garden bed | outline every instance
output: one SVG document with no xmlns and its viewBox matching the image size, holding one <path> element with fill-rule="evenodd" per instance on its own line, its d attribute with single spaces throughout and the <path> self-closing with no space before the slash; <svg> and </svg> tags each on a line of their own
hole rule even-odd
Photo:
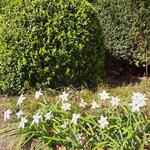
<svg viewBox="0 0 150 150">
<path fill-rule="evenodd" d="M 150 100 L 149 102 L 150 97 L 150 93 L 148 88 L 150 85 L 150 81 L 148 78 L 147 83 L 147 88 L 145 85 L 145 79 L 141 78 L 139 78 L 139 82 L 134 82 L 134 85 L 132 82 L 127 84 L 128 83 L 126 83 L 120 79 L 120 84 L 117 84 L 115 83 L 119 80 L 115 81 L 115 79 L 107 81 L 107 85 L 106 83 L 100 84 L 96 91 L 94 92 L 93 92 L 90 90 L 84 88 L 79 90 L 75 89 L 72 88 L 73 94 L 72 92 L 73 100 L 71 97 L 71 101 L 74 103 L 74 107 L 80 100 L 78 96 L 77 97 L 79 91 L 85 93 L 81 96 L 86 100 L 87 103 L 92 103 L 94 97 L 96 97 L 99 91 L 101 91 L 105 89 L 107 91 L 112 94 L 111 95 L 117 96 L 122 100 L 127 100 L 129 103 L 133 92 L 137 92 L 144 93 L 148 99 L 146 102 L 147 102 L 147 106 L 144 110 L 146 113 L 148 118 L 150 118 Z M 12 98 L 5 97 L 1 97 L 1 102 L 2 100 L 1 107 L 1 117 L 0 128 L 4 127 L 7 124 L 4 124 L 3 120 L 3 116 L 2 112 L 7 109 L 7 107 L 16 107 L 16 99 L 17 101 L 18 97 L 10 97 Z M 44 96 L 46 100 L 49 99 L 49 104 L 51 104 L 54 102 L 54 98 L 57 97 L 58 93 L 61 93 L 58 91 L 54 91 L 48 90 L 44 92 Z M 66 147 L 62 145 L 65 145 L 60 143 L 60 144 L 53 145 L 53 147 L 56 147 L 52 149 L 63 149 L 65 150 L 66 148 Z M 29 94 L 24 94 L 32 101 L 32 98 L 34 102 L 34 93 L 32 92 Z M 27 108 L 32 114 L 31 110 L 35 110 L 36 106 L 35 107 L 35 108 L 29 106 L 33 104 L 33 102 L 31 102 L 28 106 L 27 102 L 26 110 Z M 6 150 L 6 145 L 11 141 L 7 140 L 9 141 L 3 143 L 1 146 L 4 150 Z M 85 110 L 86 112 L 87 113 L 91 113 L 90 104 L 88 108 L 87 106 Z M 35 145 L 37 141 L 35 140 L 29 143 L 31 143 L 31 147 Z M 145 150 L 149 150 L 150 149 L 148 144 L 146 145 L 145 146 Z M 103 106 L 106 107 L 107 107 L 107 105 Z M 93 114 L 97 113 L 97 111 Z M 113 86 L 110 85 L 114 84 L 113 85 Z"/>
</svg>

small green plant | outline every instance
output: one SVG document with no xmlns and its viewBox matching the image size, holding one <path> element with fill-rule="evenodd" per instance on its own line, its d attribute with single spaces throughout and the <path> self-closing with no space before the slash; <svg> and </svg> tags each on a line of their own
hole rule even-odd
<svg viewBox="0 0 150 150">
<path fill-rule="evenodd" d="M 26 85 L 30 87 L 44 87 L 42 86 L 58 87 L 71 84 L 77 85 L 86 83 L 89 84 L 96 84 L 101 79 L 104 74 L 104 48 L 100 25 L 95 10 L 91 5 L 91 4 L 84 0 L 36 0 L 28 0 L 26 1 L 22 1 L 9 7 L 3 17 L 3 24 L 0 36 L 0 49 L 1 53 L 0 58 L 0 89 L 4 92 L 19 92 L 23 89 L 27 88 Z"/>
<path fill-rule="evenodd" d="M 116 150 L 116 149 L 123 150 L 128 150 L 130 149 L 135 150 L 139 149 L 144 149 L 144 146 L 150 142 L 149 134 L 150 128 L 150 120 L 144 112 L 144 108 L 148 99 L 146 98 L 144 94 L 138 93 L 133 93 L 131 98 L 131 102 L 125 101 L 121 101 L 119 97 L 112 96 L 104 90 L 96 95 L 94 100 L 90 104 L 77 94 L 70 92 L 72 91 L 65 92 L 54 99 L 56 99 L 55 103 L 51 104 L 46 100 L 44 94 L 40 91 L 35 92 L 35 99 L 31 101 L 26 96 L 22 94 L 17 101 L 17 105 L 10 108 L 4 112 L 4 120 L 11 119 L 10 125 L 0 132 L 1 133 L 3 132 L 5 136 L 16 135 L 12 141 L 11 144 L 19 149 L 25 147 L 30 143 L 32 147 L 34 142 L 34 149 L 54 149 L 57 147 L 63 147 L 67 149 L 73 149 L 96 150 L 100 148 Z M 28 103 L 30 102 L 31 110 L 26 108 Z"/>
</svg>

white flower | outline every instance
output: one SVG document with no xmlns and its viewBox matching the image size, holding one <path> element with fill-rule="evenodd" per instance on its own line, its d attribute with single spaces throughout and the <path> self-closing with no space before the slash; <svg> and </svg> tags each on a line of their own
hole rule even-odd
<svg viewBox="0 0 150 150">
<path fill-rule="evenodd" d="M 26 117 L 21 117 L 21 120 L 19 124 L 18 128 L 24 128 L 25 127 L 25 123 L 27 123 L 27 121 Z"/>
<path fill-rule="evenodd" d="M 75 112 L 72 116 L 72 118 L 71 123 L 76 124 L 77 124 L 77 120 L 80 118 L 81 114 L 76 114 Z"/>
<path fill-rule="evenodd" d="M 20 106 L 26 98 L 23 94 L 21 94 L 17 102 L 17 105 Z"/>
<path fill-rule="evenodd" d="M 38 121 L 42 118 L 41 114 L 40 116 L 38 112 L 36 115 L 33 115 L 33 119 L 32 124 L 36 123 L 37 124 L 40 122 Z"/>
<path fill-rule="evenodd" d="M 8 110 L 4 112 L 4 121 L 7 121 L 5 120 L 10 119 L 10 116 L 12 113 L 10 109 L 8 109 Z"/>
<path fill-rule="evenodd" d="M 92 103 L 91 110 L 94 109 L 99 108 L 100 107 L 98 103 L 95 101 Z"/>
<path fill-rule="evenodd" d="M 22 115 L 24 114 L 22 110 L 20 110 L 20 111 L 16 113 L 18 119 L 21 118 Z"/>
<path fill-rule="evenodd" d="M 109 126 L 109 122 L 107 121 L 107 117 L 103 117 L 103 116 L 99 119 L 101 120 L 98 120 L 99 125 L 100 123 L 100 128 L 105 128 L 108 124 Z"/>
<path fill-rule="evenodd" d="M 81 99 L 79 106 L 84 108 L 87 104 L 86 101 L 85 103 L 83 99 Z"/>
<path fill-rule="evenodd" d="M 103 92 L 102 92 L 98 94 L 100 98 L 100 100 L 106 100 L 110 98 L 109 94 L 111 93 L 107 93 L 104 89 Z"/>
<path fill-rule="evenodd" d="M 77 133 L 76 136 L 77 140 L 82 144 L 84 139 L 85 139 L 85 138 L 82 133 Z"/>
<path fill-rule="evenodd" d="M 111 101 L 110 102 L 112 106 L 118 106 L 119 104 L 120 99 L 117 97 L 115 97 L 111 96 Z"/>
<path fill-rule="evenodd" d="M 140 93 L 133 93 L 133 95 L 131 99 L 133 101 L 128 105 L 132 107 L 132 111 L 135 112 L 136 111 L 140 111 L 140 107 L 142 107 L 146 105 L 146 102 L 144 102 L 148 99 L 144 97 L 146 96 Z"/>
<path fill-rule="evenodd" d="M 65 121 L 61 126 L 61 128 L 65 129 L 69 123 L 69 121 Z"/>
<path fill-rule="evenodd" d="M 77 133 L 76 136 L 78 140 L 81 140 L 83 135 L 82 133 Z"/>
<path fill-rule="evenodd" d="M 41 93 L 41 88 L 38 92 L 37 90 L 35 94 L 35 99 L 37 100 L 39 97 L 43 95 L 42 91 Z"/>
<path fill-rule="evenodd" d="M 62 93 L 63 94 L 58 97 L 62 100 L 62 104 L 63 102 L 68 100 L 69 93 L 66 93 L 65 91 Z"/>
<path fill-rule="evenodd" d="M 140 111 L 140 107 L 136 105 L 133 105 L 132 108 L 132 112 L 134 112 L 138 111 L 139 112 Z"/>
<path fill-rule="evenodd" d="M 64 111 L 70 110 L 71 108 L 71 104 L 69 103 L 62 103 L 61 109 Z"/>
<path fill-rule="evenodd" d="M 148 99 L 144 97 L 146 96 L 145 95 L 140 93 L 133 93 L 132 99 L 131 97 L 133 103 L 139 105 L 137 106 L 142 107 L 146 105 L 145 99 L 146 100 Z"/>
<path fill-rule="evenodd" d="M 53 116 L 54 115 L 50 112 L 46 113 L 44 116 L 46 121 L 51 119 Z"/>
</svg>

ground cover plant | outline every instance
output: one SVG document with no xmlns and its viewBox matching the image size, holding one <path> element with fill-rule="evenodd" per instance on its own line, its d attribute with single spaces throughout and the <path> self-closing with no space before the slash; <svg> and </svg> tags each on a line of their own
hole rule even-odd
<svg viewBox="0 0 150 150">
<path fill-rule="evenodd" d="M 16 146 L 16 149 L 22 148 L 29 144 L 34 143 L 34 149 L 56 149 L 59 147 L 67 149 L 82 149 L 87 150 L 104 148 L 102 149 L 111 149 L 115 150 L 118 149 L 127 150 L 131 149 L 135 150 L 139 149 L 143 150 L 145 146 L 149 144 L 150 140 L 149 134 L 150 130 L 150 121 L 146 113 L 146 109 L 148 102 L 148 98 L 144 94 L 137 92 L 131 93 L 122 100 L 119 96 L 112 94 L 108 93 L 104 90 L 100 90 L 93 95 L 90 94 L 87 96 L 88 91 L 84 90 L 79 91 L 70 89 L 67 89 L 60 94 L 51 92 L 53 96 L 50 100 L 46 96 L 41 90 L 37 91 L 29 97 L 23 94 L 15 100 L 14 104 L 11 103 L 10 108 L 5 108 L 4 117 L 5 122 L 9 119 L 11 120 L 9 125 L 3 130 L 1 130 L 1 133 L 6 131 L 5 136 L 15 135 L 14 140 L 10 141 L 9 149 L 11 144 Z"/>
<path fill-rule="evenodd" d="M 100 24 L 96 14 L 96 11 L 91 4 L 84 0 L 78 1 L 80 0 L 35 0 L 19 1 L 19 0 L 14 4 L 10 5 L 2 16 L 1 32 L 0 37 L 0 47 L 1 51 L 0 60 L 0 90 L 3 92 L 15 93 L 29 87 L 45 87 L 43 86 L 57 87 L 72 84 L 80 85 L 84 83 L 95 84 L 101 79 L 104 74 L 104 50 L 103 41 Z"/>
</svg>

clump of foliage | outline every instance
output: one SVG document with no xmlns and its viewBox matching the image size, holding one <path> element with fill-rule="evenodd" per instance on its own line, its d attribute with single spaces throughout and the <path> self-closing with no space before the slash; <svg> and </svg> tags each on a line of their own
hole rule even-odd
<svg viewBox="0 0 150 150">
<path fill-rule="evenodd" d="M 32 1 L 28 0 L 19 2 L 11 6 L 4 15 L 3 27 L 1 32 L 0 43 L 1 54 L 0 59 L 0 89 L 5 92 L 17 92 L 27 85 L 32 87 L 43 86 L 47 86 L 56 87 L 71 84 L 80 84 L 84 83 L 93 84 L 100 80 L 104 73 L 104 54 L 103 43 L 100 25 L 96 13 L 91 4 L 84 0 L 34 0 Z"/>
<path fill-rule="evenodd" d="M 32 148 L 36 150 L 41 149 L 49 150 L 55 147 L 63 147 L 63 149 L 73 149 L 95 150 L 103 148 L 104 149 L 117 149 L 124 150 L 133 149 L 131 150 L 143 149 L 150 141 L 149 135 L 150 127 L 150 121 L 148 117 L 145 113 L 145 109 L 144 108 L 147 104 L 148 99 L 146 98 L 144 94 L 138 93 L 133 93 L 131 99 L 122 101 L 117 97 L 112 96 L 104 90 L 96 95 L 92 103 L 87 102 L 84 96 L 83 99 L 83 92 L 77 93 L 73 91 L 63 92 L 63 94 L 55 97 L 55 105 L 53 99 L 53 105 L 48 102 L 52 100 L 46 99 L 44 94 L 40 91 L 36 91 L 34 100 L 31 100 L 31 96 L 29 98 L 22 94 L 17 101 L 17 106 L 12 104 L 10 108 L 4 112 L 4 120 L 13 118 L 9 126 L 2 130 L 0 132 L 1 133 L 5 132 L 5 137 L 15 135 L 9 146 L 10 149 L 11 145 L 15 146 L 19 149 L 24 146 L 28 143 L 34 143 Z M 29 107 L 26 106 L 30 103 Z"/>
<path fill-rule="evenodd" d="M 13 4 L 17 3 L 21 0 L 1 0 L 0 3 L 0 14 L 2 14 L 6 12 L 7 11 L 7 7 L 8 7 Z"/>
<path fill-rule="evenodd" d="M 145 55 L 147 50 L 148 60 L 147 59 L 149 65 L 150 63 L 150 41 L 149 43 L 150 37 L 150 1 L 138 0 L 128 0 L 122 1 L 124 0 L 96 0 L 98 1 L 94 3 L 99 12 L 98 11 L 98 16 L 99 16 L 102 28 L 105 38 L 105 43 L 108 53 L 109 53 L 114 56 L 118 59 L 125 60 L 132 64 L 139 66 L 141 66 L 146 63 L 145 62 Z"/>
</svg>

